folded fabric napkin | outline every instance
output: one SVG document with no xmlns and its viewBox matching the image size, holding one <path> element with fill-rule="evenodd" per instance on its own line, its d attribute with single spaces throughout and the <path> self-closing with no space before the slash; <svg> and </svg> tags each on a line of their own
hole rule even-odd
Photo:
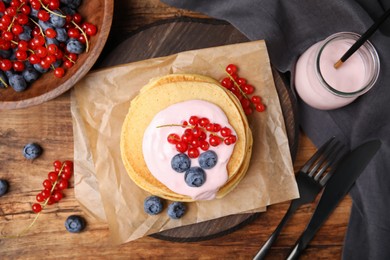
<svg viewBox="0 0 390 260">
<path fill-rule="evenodd" d="M 357 181 L 351 192 L 353 204 L 343 252 L 343 259 L 390 259 L 390 199 L 390 170 L 390 89 L 387 83 L 390 82 L 390 52 L 389 21 L 381 28 L 370 39 L 378 51 L 381 62 L 381 70 L 379 78 L 374 88 L 351 104 L 345 107 L 331 111 L 322 111 L 314 109 L 299 101 L 299 113 L 300 123 L 304 131 L 315 144 L 319 145 L 333 135 L 346 142 L 352 149 L 365 141 L 380 137 L 383 146 Z M 375 18 L 379 16 L 386 6 L 390 6 L 388 0 L 313 0 L 309 1 L 287 0 L 244 0 L 240 1 L 230 0 L 161 0 L 166 3 L 176 7 L 204 13 L 211 17 L 228 21 L 243 33 L 251 40 L 265 39 L 269 53 L 271 62 L 279 71 L 293 74 L 294 65 L 297 59 L 308 47 L 334 33 L 346 31 L 362 33 L 369 28 Z"/>
</svg>

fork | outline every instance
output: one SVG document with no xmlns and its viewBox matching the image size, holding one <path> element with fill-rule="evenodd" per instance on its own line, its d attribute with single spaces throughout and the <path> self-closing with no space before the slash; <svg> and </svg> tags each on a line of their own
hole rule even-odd
<svg viewBox="0 0 390 260">
<path fill-rule="evenodd" d="M 292 201 L 285 215 L 273 233 L 258 252 L 254 258 L 255 260 L 264 259 L 269 250 L 279 235 L 282 229 L 286 225 L 287 221 L 298 208 L 303 205 L 314 201 L 315 199 L 332 175 L 334 167 L 341 158 L 344 153 L 345 155 L 344 146 L 332 136 L 328 141 L 323 144 L 317 151 L 302 167 L 299 171 L 296 177 L 300 198 L 292 200 Z"/>
</svg>

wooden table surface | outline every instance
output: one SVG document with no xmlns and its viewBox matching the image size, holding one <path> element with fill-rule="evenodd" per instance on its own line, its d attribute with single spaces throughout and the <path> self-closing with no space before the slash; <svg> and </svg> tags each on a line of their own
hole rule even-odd
<svg viewBox="0 0 390 260">
<path fill-rule="evenodd" d="M 145 237 L 123 245 L 111 245 L 109 238 L 109 232 L 106 224 L 88 216 L 81 209 L 74 197 L 74 192 L 72 188 L 66 190 L 64 199 L 59 203 L 48 207 L 28 233 L 24 236 L 16 239 L 0 239 L 0 255 L 2 259 L 37 259 L 47 258 L 64 259 L 68 258 L 85 259 L 106 259 L 122 258 L 127 259 L 150 258 L 197 259 L 251 259 L 273 231 L 283 216 L 288 207 L 288 202 L 270 206 L 266 213 L 262 214 L 250 224 L 230 234 L 210 240 L 186 243 L 168 242 L 149 237 Z M 10 183 L 10 190 L 8 194 L 0 198 L 0 236 L 15 234 L 31 223 L 35 215 L 31 210 L 31 206 L 35 201 L 35 196 L 41 188 L 41 183 L 52 168 L 52 161 L 73 159 L 73 142 L 72 123 L 70 111 L 70 93 L 68 92 L 55 99 L 33 107 L 25 109 L 0 111 L 0 178 L 7 179 Z M 115 3 L 113 25 L 109 39 L 105 48 L 106 53 L 122 40 L 125 34 L 133 31 L 143 26 L 159 20 L 183 16 L 206 18 L 206 16 L 169 7 L 156 0 L 117 0 Z M 352 200 L 347 196 L 340 204 L 310 244 L 300 259 L 340 259 Z M 315 207 L 314 203 L 301 207 L 285 228 L 269 254 L 269 259 L 284 259 L 308 221 Z M 300 137 L 297 156 L 293 167 L 297 170 L 316 150 L 310 140 L 302 133 Z M 88 224 L 86 230 L 79 234 L 68 233 L 64 227 L 64 221 L 70 214 L 79 214 L 85 217 Z M 22 146 L 33 141 L 40 143 L 45 149 L 44 154 L 39 159 L 32 162 L 22 158 Z"/>
</svg>

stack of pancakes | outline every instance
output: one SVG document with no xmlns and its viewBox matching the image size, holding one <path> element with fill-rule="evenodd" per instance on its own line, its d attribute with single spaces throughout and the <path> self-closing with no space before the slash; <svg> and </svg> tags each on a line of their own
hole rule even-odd
<svg viewBox="0 0 390 260">
<path fill-rule="evenodd" d="M 162 77 L 153 79 L 145 86 L 141 90 L 138 96 L 132 100 L 129 110 L 122 127 L 120 148 L 123 162 L 126 169 L 130 177 L 138 186 L 154 195 L 173 201 L 194 201 L 190 197 L 176 193 L 172 191 L 154 177 L 149 170 L 143 157 L 143 152 L 142 145 L 144 132 L 156 114 L 169 106 L 181 102 L 191 100 L 202 100 L 210 102 L 218 106 L 223 110 L 227 117 L 230 125 L 234 128 L 237 138 L 233 152 L 227 167 L 228 173 L 228 180 L 218 191 L 216 198 L 221 198 L 231 191 L 240 181 L 244 176 L 248 168 L 251 156 L 253 139 L 251 131 L 245 114 L 238 99 L 229 91 L 224 88 L 215 80 L 209 77 L 193 74 L 173 74 Z"/>
</svg>

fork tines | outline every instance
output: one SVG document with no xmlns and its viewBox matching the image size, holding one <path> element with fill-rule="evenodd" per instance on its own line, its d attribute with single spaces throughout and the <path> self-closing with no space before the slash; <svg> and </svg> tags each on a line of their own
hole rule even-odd
<svg viewBox="0 0 390 260">
<path fill-rule="evenodd" d="M 333 170 L 346 151 L 345 146 L 339 141 L 333 137 L 324 144 L 317 151 L 302 168 L 302 171 L 307 172 L 311 178 L 316 173 L 314 180 L 318 181 L 323 187 L 327 181 L 331 176 Z M 328 170 L 327 174 L 324 177 L 323 174 Z M 320 181 L 319 179 L 323 176 L 323 177 Z"/>
</svg>

